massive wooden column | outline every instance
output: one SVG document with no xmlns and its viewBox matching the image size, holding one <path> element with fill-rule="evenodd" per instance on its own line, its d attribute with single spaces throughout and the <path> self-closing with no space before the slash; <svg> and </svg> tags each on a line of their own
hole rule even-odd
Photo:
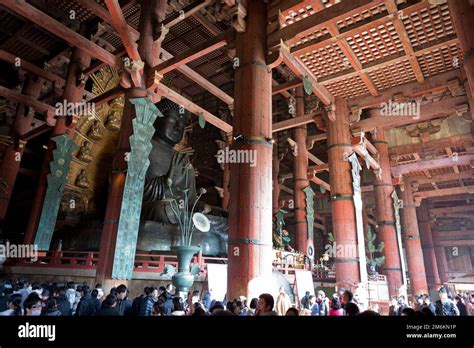
<svg viewBox="0 0 474 348">
<path fill-rule="evenodd" d="M 14 122 L 9 133 L 12 143 L 6 149 L 4 153 L 3 159 L 0 165 L 0 176 L 4 181 L 5 189 L 0 191 L 0 221 L 3 221 L 5 218 L 13 189 L 20 165 L 26 143 L 20 138 L 29 131 L 32 122 L 35 114 L 34 110 L 18 102 L 16 110 Z M 44 82 L 43 80 L 28 73 L 28 75 L 22 89 L 22 94 L 37 99 L 40 95 L 42 86 Z"/>
<path fill-rule="evenodd" d="M 243 135 L 243 141 L 235 141 L 233 149 L 255 151 L 256 167 L 245 163 L 231 165 L 231 195 L 229 225 L 227 298 L 231 299 L 249 293 L 249 282 L 260 276 L 270 276 L 272 268 L 272 160 L 272 145 L 266 140 L 272 138 L 272 116 L 271 107 L 272 85 L 271 70 L 266 64 L 267 49 L 266 44 L 266 29 L 267 23 L 266 2 L 262 0 L 256 0 L 248 2 L 245 32 L 237 33 L 235 41 L 236 56 L 239 60 L 239 66 L 235 73 L 235 113 L 233 118 L 234 136 Z"/>
<path fill-rule="evenodd" d="M 147 90 L 143 87 L 130 87 L 125 94 L 125 104 L 122 116 L 121 126 L 114 156 L 110 180 L 106 211 L 102 233 L 96 276 L 96 282 L 102 283 L 105 291 L 118 283 L 125 283 L 125 279 L 112 279 L 112 275 L 116 248 L 118 243 L 117 236 L 123 197 L 128 166 L 125 159 L 126 153 L 131 151 L 130 138 L 133 132 L 132 121 L 135 117 L 135 108 L 129 99 L 147 97 Z M 143 0 L 139 23 L 140 38 L 137 49 L 144 64 L 145 81 L 151 76 L 151 67 L 158 65 L 161 46 L 161 41 L 155 41 L 155 35 L 165 17 L 167 0 Z"/>
<path fill-rule="evenodd" d="M 432 232 L 433 242 L 436 259 L 440 281 L 441 284 L 445 284 L 449 279 L 447 275 L 448 269 L 447 260 L 444 246 L 440 245 L 440 241 L 439 234 L 437 230 L 433 229 Z"/>
<path fill-rule="evenodd" d="M 401 198 L 403 202 L 403 207 L 401 216 L 401 220 L 403 236 L 407 258 L 408 274 L 410 281 L 410 286 L 412 295 L 426 294 L 428 291 L 425 268 L 421 244 L 415 205 L 412 192 L 411 183 L 407 182 L 404 186 L 404 189 L 401 193 Z"/>
<path fill-rule="evenodd" d="M 147 93 L 144 88 L 129 88 L 125 95 L 125 104 L 122 116 L 121 126 L 114 156 L 107 200 L 107 205 L 101 239 L 96 275 L 96 281 L 102 283 L 105 290 L 112 286 L 112 282 L 109 282 L 112 273 L 118 229 L 122 200 L 127 172 L 127 168 L 126 153 L 131 151 L 130 142 L 130 137 L 133 130 L 132 121 L 135 116 L 135 108 L 129 99 L 145 97 Z"/>
<path fill-rule="evenodd" d="M 306 196 L 304 190 L 309 184 L 308 175 L 308 154 L 306 144 L 306 140 L 307 132 L 306 125 L 302 125 L 294 128 L 293 133 L 294 140 L 297 145 L 297 155 L 293 157 L 293 171 L 294 193 L 294 221 L 295 243 L 295 249 L 300 252 L 307 253 L 308 243 L 308 225 L 306 217 Z M 304 116 L 305 112 L 303 87 L 298 87 L 295 94 L 296 100 L 296 117 Z"/>
<path fill-rule="evenodd" d="M 49 165 L 53 158 L 53 152 L 56 147 L 56 145 L 52 138 L 69 132 L 69 136 L 73 137 L 76 118 L 69 115 L 59 115 L 56 120 L 56 123 L 52 131 L 48 145 L 48 148 L 40 175 L 38 185 L 33 203 L 24 239 L 24 244 L 30 244 L 34 241 L 41 216 L 45 197 L 47 190 L 47 177 L 50 171 Z M 78 48 L 74 48 L 71 57 L 68 69 L 65 86 L 62 99 L 68 103 L 81 103 L 83 100 L 83 95 L 85 84 L 79 80 L 81 74 L 90 64 L 91 60 L 91 56 Z M 82 23 L 79 32 L 84 35 L 87 31 L 87 23 Z"/>
<path fill-rule="evenodd" d="M 379 162 L 382 172 L 380 178 L 374 175 L 374 190 L 376 206 L 377 234 L 379 240 L 385 244 L 383 252 L 385 258 L 385 262 L 382 273 L 386 275 L 388 284 L 390 297 L 398 295 L 398 290 L 403 283 L 400 253 L 397 237 L 397 233 L 392 195 L 394 188 L 392 184 L 388 150 L 388 145 L 384 128 L 378 126 L 373 133 L 372 142 L 379 154 Z M 380 115 L 379 110 L 375 109 L 369 111 L 369 117 L 375 117 Z"/>
<path fill-rule="evenodd" d="M 421 241 L 426 271 L 426 278 L 430 289 L 435 290 L 440 287 L 441 282 L 439 276 L 437 262 L 434 249 L 433 237 L 430 223 L 428 210 L 426 201 L 422 201 L 421 205 L 417 209 L 417 214 Z"/>
<path fill-rule="evenodd" d="M 336 247 L 334 251 L 336 254 L 335 262 L 336 266 L 336 280 L 339 287 L 350 287 L 360 282 L 360 275 L 357 254 L 357 236 L 355 210 L 353 199 L 353 193 L 351 169 L 351 165 L 347 158 L 352 153 L 350 123 L 349 122 L 349 112 L 347 103 L 343 98 L 337 97 L 335 101 L 336 113 L 336 118 L 333 122 L 325 116 L 328 136 L 327 141 L 329 165 L 329 171 L 331 190 L 331 204 L 333 233 Z"/>
</svg>

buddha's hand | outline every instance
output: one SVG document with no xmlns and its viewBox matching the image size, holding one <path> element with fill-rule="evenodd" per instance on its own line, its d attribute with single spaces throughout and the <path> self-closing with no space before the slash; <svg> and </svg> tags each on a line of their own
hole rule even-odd
<svg viewBox="0 0 474 348">
<path fill-rule="evenodd" d="M 173 157 L 170 167 L 169 171 L 166 178 L 166 185 L 171 186 L 171 187 L 180 185 L 185 179 L 189 161 L 186 153 L 181 153 L 177 152 Z"/>
</svg>

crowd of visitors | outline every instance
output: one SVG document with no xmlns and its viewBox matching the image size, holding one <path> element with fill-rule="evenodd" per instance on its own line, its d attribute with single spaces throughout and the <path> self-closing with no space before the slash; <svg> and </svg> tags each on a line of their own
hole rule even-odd
<svg viewBox="0 0 474 348">
<path fill-rule="evenodd" d="M 87 284 L 77 284 L 70 282 L 64 285 L 6 281 L 0 283 L 0 316 L 173 316 L 204 316 L 209 315 L 240 316 L 379 316 L 377 305 L 361 312 L 357 301 L 349 290 L 342 290 L 327 297 L 323 290 L 318 290 L 315 297 L 308 290 L 301 300 L 298 310 L 282 287 L 276 300 L 272 295 L 265 293 L 249 301 L 244 296 L 228 301 L 221 301 L 214 299 L 211 292 L 202 293 L 198 290 L 189 293 L 186 300 L 174 293 L 171 283 L 164 287 L 145 287 L 142 294 L 131 300 L 128 286 L 122 285 L 111 289 L 109 294 L 104 294 L 101 284 L 97 284 L 92 290 Z M 433 303 L 428 294 L 416 296 L 413 303 L 407 303 L 404 296 L 392 299 L 388 315 L 399 316 L 474 316 L 474 294 L 465 292 L 452 296 L 444 286 L 438 290 L 439 299 Z"/>
</svg>

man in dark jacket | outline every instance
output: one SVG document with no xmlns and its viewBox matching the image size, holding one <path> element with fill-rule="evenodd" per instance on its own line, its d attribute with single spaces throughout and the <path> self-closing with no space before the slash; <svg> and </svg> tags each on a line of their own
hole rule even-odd
<svg viewBox="0 0 474 348">
<path fill-rule="evenodd" d="M 459 311 L 454 302 L 448 298 L 448 296 L 447 291 L 445 287 L 441 287 L 438 291 L 439 296 L 440 300 L 436 301 L 436 306 L 435 312 L 436 316 L 459 316 Z"/>
<path fill-rule="evenodd" d="M 139 309 L 139 316 L 148 316 L 152 315 L 153 311 L 153 307 L 155 300 L 156 297 L 158 293 L 157 289 L 153 287 L 149 287 L 145 288 L 145 294 L 146 296 L 142 298 Z"/>
<path fill-rule="evenodd" d="M 123 283 L 116 288 L 117 303 L 116 307 L 118 311 L 121 316 L 127 316 L 131 315 L 132 307 L 132 302 L 128 299 L 127 294 L 128 293 L 127 288 Z"/>
<path fill-rule="evenodd" d="M 435 306 L 431 301 L 430 295 L 426 294 L 423 297 L 423 303 L 420 309 L 421 310 L 424 308 L 428 308 L 433 314 L 434 316 L 435 314 L 435 310 L 436 310 Z"/>
<path fill-rule="evenodd" d="M 83 285 L 79 290 L 81 297 L 76 310 L 76 316 L 91 316 L 95 314 L 95 304 L 91 296 L 89 287 L 87 285 Z"/>
<path fill-rule="evenodd" d="M 110 293 L 102 303 L 101 309 L 97 312 L 96 316 L 119 316 L 120 314 L 118 310 L 117 309 L 117 297 Z"/>
</svg>

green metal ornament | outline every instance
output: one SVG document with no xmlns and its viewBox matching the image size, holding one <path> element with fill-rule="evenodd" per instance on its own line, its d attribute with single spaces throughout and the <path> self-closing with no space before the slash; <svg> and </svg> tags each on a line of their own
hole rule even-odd
<svg viewBox="0 0 474 348">
<path fill-rule="evenodd" d="M 199 118 L 198 122 L 200 127 L 203 128 L 205 127 L 206 121 L 202 113 L 199 114 Z"/>
<path fill-rule="evenodd" d="M 307 76 L 303 76 L 303 84 L 305 92 L 309 95 L 311 95 L 313 92 L 313 87 L 312 83 L 308 77 Z"/>
</svg>

